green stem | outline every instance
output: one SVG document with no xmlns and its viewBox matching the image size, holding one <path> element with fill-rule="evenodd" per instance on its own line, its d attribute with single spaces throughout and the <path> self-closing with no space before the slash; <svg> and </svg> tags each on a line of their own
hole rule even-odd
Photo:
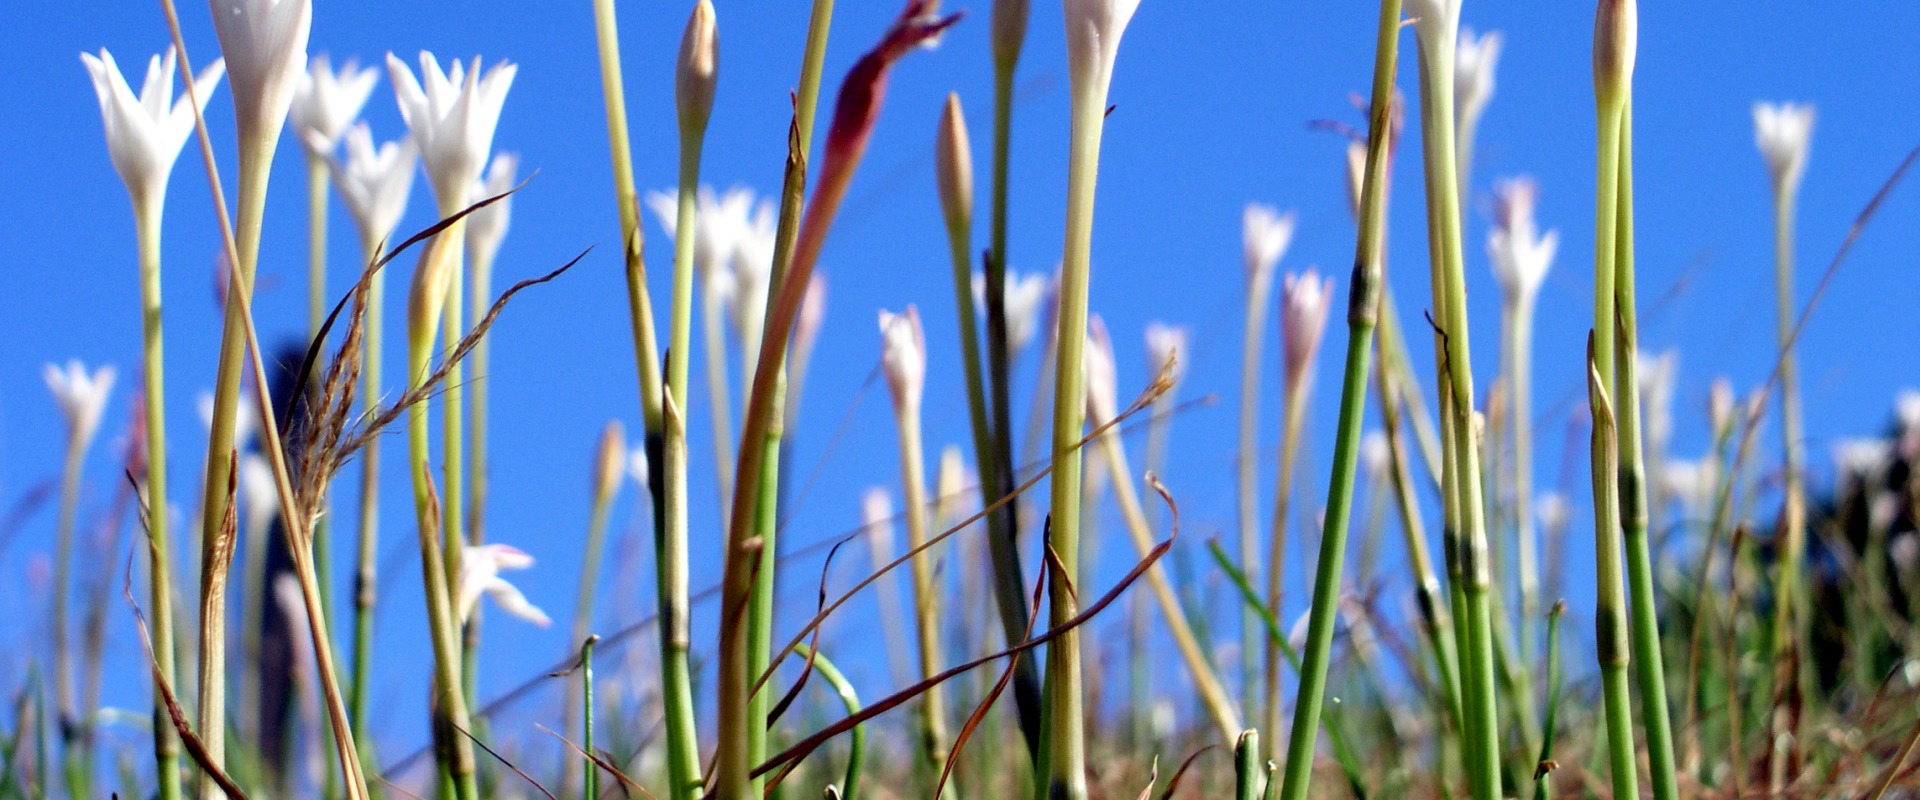
<svg viewBox="0 0 1920 800">
<path fill-rule="evenodd" d="M 1256 800 L 1262 796 L 1265 773 L 1261 763 L 1261 751 L 1258 731 L 1250 729 L 1242 732 L 1239 736 L 1234 752 L 1235 758 L 1235 800 Z"/>
<path fill-rule="evenodd" d="M 1431 648 L 1447 713 L 1457 731 L 1462 723 L 1462 713 L 1456 644 L 1449 606 L 1430 557 L 1423 521 L 1415 491 L 1407 445 L 1399 423 L 1402 414 L 1400 388 L 1387 367 L 1384 354 L 1376 371 L 1377 390 L 1381 400 L 1381 415 L 1390 450 L 1393 490 L 1405 539 L 1404 545 L 1413 571 L 1423 631 Z M 1445 736 L 1446 726 L 1440 726 L 1441 736 Z"/>
<path fill-rule="evenodd" d="M 136 204 L 136 226 L 140 263 L 144 373 L 142 379 L 147 455 L 144 502 L 150 570 L 149 581 L 152 628 L 151 641 L 160 681 L 169 687 L 176 686 L 170 527 L 167 513 L 164 360 L 161 281 L 161 204 L 149 201 Z M 178 800 L 182 796 L 179 777 L 180 741 L 162 697 L 156 686 L 153 721 L 159 800 Z"/>
<path fill-rule="evenodd" d="M 1367 164 L 1363 180 L 1361 216 L 1349 292 L 1349 331 L 1332 473 L 1315 577 L 1308 633 L 1280 793 L 1282 800 L 1303 800 L 1307 797 L 1320 723 L 1347 538 L 1373 335 L 1378 318 L 1384 259 L 1385 185 L 1393 81 L 1397 66 L 1397 36 L 1401 0 L 1382 0 L 1376 36 L 1376 49 L 1369 116 Z"/>
<path fill-rule="evenodd" d="M 570 630 L 570 641 L 589 642 L 594 638 L 590 632 L 606 531 L 614 492 L 600 492 L 598 479 L 591 503 L 580 576 L 578 581 L 575 608 Z M 563 730 L 573 731 L 573 717 L 581 706 L 570 699 L 564 706 Z M 587 741 L 591 742 L 591 678 L 589 673 L 586 681 L 587 703 L 585 718 Z M 585 766 L 589 791 L 584 797 L 592 798 L 599 796 L 591 790 L 597 779 L 595 767 L 589 762 Z M 591 645 L 583 647 L 583 659 L 590 657 Z M 571 787 L 573 777 L 569 773 L 565 782 Z M 568 695 L 575 695 L 570 686 Z"/>
<path fill-rule="evenodd" d="M 857 715 L 862 709 L 861 703 L 852 685 L 835 665 L 822 654 L 802 644 L 796 651 L 797 655 L 811 659 L 813 667 L 832 688 L 841 700 L 849 716 Z M 841 800 L 857 800 L 861 771 L 863 767 L 867 734 L 864 725 L 854 725 L 849 732 L 849 750 L 843 780 L 839 788 Z"/>
<path fill-rule="evenodd" d="M 352 666 L 350 711 L 353 730 L 368 731 L 371 694 L 373 624 L 377 590 L 380 442 L 370 442 L 361 454 L 362 467 L 356 572 L 354 590 L 354 658 Z M 379 407 L 383 390 L 382 371 L 385 275 L 384 270 L 374 272 L 369 279 L 363 323 L 361 362 L 364 406 L 370 413 Z M 362 250 L 367 264 L 379 258 L 380 241 L 363 237 Z"/>
<path fill-rule="evenodd" d="M 1795 715 L 1778 708 L 1795 692 L 1802 678 L 1799 637 L 1802 633 L 1807 515 L 1804 482 L 1804 433 L 1797 365 L 1793 344 L 1795 314 L 1794 261 L 1794 231 L 1797 179 L 1776 180 L 1773 189 L 1776 309 L 1777 334 L 1780 353 L 1778 367 L 1785 474 L 1785 491 L 1781 546 L 1779 555 L 1774 620 L 1768 640 L 1767 664 L 1779 665 L 1774 671 L 1773 707 L 1770 739 L 1776 743 L 1790 741 Z M 1785 769 L 1783 754 L 1775 753 L 1771 761 L 1784 764 L 1774 770 L 1777 774 Z"/>
<path fill-rule="evenodd" d="M 584 637 L 581 649 L 582 681 L 582 693 L 581 712 L 583 716 L 583 749 L 588 755 L 583 766 L 585 777 L 583 797 L 592 800 L 599 797 L 599 781 L 598 768 L 592 756 L 595 752 L 594 734 L 593 650 L 599 636 Z"/>
<path fill-rule="evenodd" d="M 1246 299 L 1238 437 L 1238 455 L 1236 459 L 1240 567 L 1250 575 L 1257 575 L 1261 564 L 1257 481 L 1259 469 L 1258 448 L 1259 413 L 1265 321 L 1271 301 L 1272 269 L 1251 274 Z M 1260 650 L 1250 644 L 1262 640 L 1257 616 L 1251 609 L 1243 608 L 1241 616 L 1242 630 L 1241 664 L 1242 676 L 1242 706 L 1247 709 L 1261 708 L 1256 692 L 1261 673 Z"/>
<path fill-rule="evenodd" d="M 1266 601 L 1268 607 L 1277 617 L 1284 614 L 1283 604 L 1285 553 L 1293 480 L 1311 380 L 1305 373 L 1297 377 L 1290 376 L 1284 392 L 1285 406 L 1281 450 L 1267 560 Z M 1268 640 L 1265 650 L 1265 724 L 1268 731 L 1279 732 L 1282 713 L 1280 691 L 1280 655 L 1274 641 Z M 1362 372 L 1360 385 L 1364 391 L 1366 373 Z M 1279 738 L 1276 734 L 1273 741 L 1276 757 Z"/>
<path fill-rule="evenodd" d="M 1605 337 L 1594 335 L 1589 338 L 1589 390 L 1593 419 L 1591 452 L 1596 541 L 1596 646 L 1602 681 L 1606 741 L 1613 792 L 1615 798 L 1638 798 L 1638 794 L 1628 666 L 1630 659 L 1626 596 L 1621 561 L 1623 545 L 1619 516 L 1618 463 L 1616 426 L 1602 376 L 1597 364 L 1598 340 Z"/>
<path fill-rule="evenodd" d="M 465 438 L 464 365 L 460 360 L 450 360 L 442 387 L 444 410 L 442 421 L 443 489 L 441 521 L 443 526 L 445 571 L 449 592 L 457 592 L 464 546 L 479 543 L 469 540 L 465 533 Z M 451 354 L 465 333 L 464 319 L 465 227 L 463 223 L 445 232 L 445 249 L 439 255 L 450 263 L 447 294 L 441 308 L 442 322 L 441 341 L 445 352 Z M 464 641 L 467 636 L 477 637 L 477 631 L 455 618 L 455 654 L 461 664 L 460 690 L 468 707 L 475 703 L 474 671 L 478 664 L 467 651 L 477 651 L 478 641 Z M 467 190 L 463 187 L 441 197 L 440 214 L 444 218 L 458 213 L 466 207 Z M 456 737 L 463 742 L 467 734 L 455 732 Z M 457 602 L 456 594 L 449 594 L 449 602 Z"/>
<path fill-rule="evenodd" d="M 1656 800 L 1676 800 L 1678 793 L 1666 681 L 1656 602 L 1654 569 L 1649 541 L 1646 476 L 1636 376 L 1637 328 L 1634 282 L 1633 233 L 1631 93 L 1629 89 L 1621 119 L 1619 145 L 1618 217 L 1615 280 L 1617 355 L 1615 385 L 1621 478 L 1619 486 L 1627 571 L 1632 604 L 1631 634 L 1653 793 Z"/>
<path fill-rule="evenodd" d="M 927 523 L 928 506 L 924 469 L 924 452 L 918 406 L 897 407 L 903 506 L 909 547 L 916 551 L 926 546 L 928 538 Z M 932 553 L 920 553 L 910 561 L 914 600 L 916 642 L 921 678 L 930 678 L 943 671 L 944 657 L 941 644 L 940 607 Z M 936 782 L 945 765 L 950 738 L 945 717 L 947 701 L 943 685 L 930 686 L 918 699 L 920 723 L 919 739 L 928 786 Z M 943 799 L 959 795 L 950 781 L 940 795 Z"/>
<path fill-rule="evenodd" d="M 686 497 L 690 463 L 686 455 L 686 415 L 691 346 L 691 323 L 696 235 L 695 203 L 704 129 L 681 126 L 678 195 L 674 267 L 669 323 L 669 346 L 666 359 L 666 402 L 671 405 L 673 419 L 665 428 L 667 456 L 663 472 L 668 489 L 662 509 L 666 536 L 672 541 L 663 555 L 677 562 L 660 568 L 684 570 L 687 547 L 688 512 Z M 671 788 L 677 798 L 686 799 L 697 791 L 700 780 L 697 749 L 675 755 L 670 752 Z M 690 642 L 674 642 L 671 659 L 681 662 L 673 668 L 691 677 L 685 661 Z M 675 588 L 673 598 L 682 632 L 686 631 L 684 589 Z M 743 620 L 726 619 L 722 625 L 740 624 Z M 691 704 L 690 695 L 674 699 Z M 695 744 L 690 739 L 680 742 L 679 747 Z M 669 673 L 670 679 L 678 680 L 679 674 Z"/>
<path fill-rule="evenodd" d="M 477 547 L 486 541 L 485 510 L 488 493 L 490 426 L 490 366 L 491 336 L 481 336 L 469 357 L 473 364 L 469 398 L 470 426 L 469 438 L 470 448 L 466 464 L 467 505 L 461 510 L 466 521 L 468 543 Z M 468 296 L 472 318 L 476 322 L 484 318 L 492 301 L 492 282 L 495 254 L 474 250 L 471 257 L 470 268 L 473 284 Z M 463 681 L 469 706 L 476 706 L 478 686 L 478 652 L 482 616 L 477 605 L 470 619 L 463 629 Z M 461 298 L 455 295 L 449 297 L 449 304 L 457 304 Z M 484 726 L 485 719 L 477 721 Z"/>
<path fill-rule="evenodd" d="M 1552 796 L 1551 791 L 1550 770 L 1543 768 L 1551 761 L 1555 742 L 1559 707 L 1563 688 L 1563 679 L 1559 648 L 1559 625 L 1565 608 L 1563 603 L 1556 603 L 1547 616 L 1545 643 L 1546 649 L 1546 667 L 1548 686 L 1547 704 L 1541 729 L 1542 737 L 1534 774 L 1534 800 L 1549 800 Z"/>
<path fill-rule="evenodd" d="M 52 617 L 54 646 L 55 693 L 59 711 L 58 723 L 70 792 L 81 792 L 75 767 L 81 746 L 80 730 L 83 724 L 79 717 L 73 683 L 73 660 L 70 615 L 75 517 L 82 468 L 89 441 L 77 431 L 70 431 L 63 472 L 54 571 L 54 592 Z"/>
</svg>

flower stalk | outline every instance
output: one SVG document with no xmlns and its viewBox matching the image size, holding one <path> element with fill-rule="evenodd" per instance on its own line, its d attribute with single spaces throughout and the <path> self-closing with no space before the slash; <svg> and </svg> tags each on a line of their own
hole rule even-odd
<svg viewBox="0 0 1920 800">
<path fill-rule="evenodd" d="M 1588 346 L 1590 403 L 1593 417 L 1591 448 L 1596 547 L 1596 643 L 1602 682 L 1607 755 L 1614 797 L 1638 798 L 1637 773 L 1628 671 L 1631 651 L 1627 627 L 1627 604 L 1621 557 L 1624 546 L 1618 508 L 1620 498 L 1616 424 L 1603 375 L 1595 361 L 1600 335 L 1590 335 Z"/>
</svg>

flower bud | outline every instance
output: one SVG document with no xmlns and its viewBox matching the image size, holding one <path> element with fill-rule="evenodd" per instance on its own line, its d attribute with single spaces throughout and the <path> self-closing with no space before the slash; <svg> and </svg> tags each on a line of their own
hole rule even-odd
<svg viewBox="0 0 1920 800">
<path fill-rule="evenodd" d="M 1279 213 L 1273 207 L 1251 202 L 1243 210 L 1243 251 L 1249 282 L 1266 278 L 1288 248 L 1294 229 L 1297 216 L 1294 212 Z"/>
<path fill-rule="evenodd" d="M 592 477 L 592 500 L 597 505 L 607 502 L 617 490 L 626 465 L 627 454 L 623 424 L 617 419 L 608 422 L 600 438 L 595 456 Z"/>
<path fill-rule="evenodd" d="M 1730 381 L 1723 376 L 1714 380 L 1710 387 L 1708 407 L 1710 427 L 1713 435 L 1717 437 L 1725 435 L 1734 423 L 1734 400 L 1733 391 Z"/>
<path fill-rule="evenodd" d="M 1461 28 L 1455 56 L 1454 71 L 1456 113 L 1461 129 L 1470 128 L 1478 119 L 1493 96 L 1495 89 L 1495 72 L 1501 50 L 1502 36 L 1497 30 L 1476 37 L 1472 28 Z"/>
<path fill-rule="evenodd" d="M 698 0 L 685 28 L 678 55 L 675 86 L 677 109 L 682 133 L 704 132 L 712 109 L 717 81 L 717 24 L 711 0 Z"/>
<path fill-rule="evenodd" d="M 1289 387 L 1308 375 L 1322 337 L 1333 291 L 1331 279 L 1320 276 L 1310 267 L 1305 273 L 1288 274 L 1284 279 L 1281 309 L 1285 372 Z"/>
<path fill-rule="evenodd" d="M 924 332 L 916 307 L 910 304 L 904 313 L 896 314 L 882 310 L 879 316 L 879 326 L 883 340 L 883 367 L 894 401 L 896 414 L 918 414 L 922 404 L 926 369 L 926 357 Z"/>
<path fill-rule="evenodd" d="M 1637 45 L 1637 0 L 1599 0 L 1594 28 L 1593 67 L 1596 97 L 1603 107 L 1621 99 L 1623 92 L 1630 86 L 1635 64 Z"/>
<path fill-rule="evenodd" d="M 1019 58 L 1027 31 L 1030 0 L 994 0 L 991 16 L 991 39 L 993 59 L 997 70 L 1010 73 Z"/>
<path fill-rule="evenodd" d="M 973 199 L 973 170 L 969 140 L 964 117 L 957 93 L 949 93 L 942 114 L 936 145 L 936 159 L 938 186 L 946 223 L 950 231 L 962 236 L 970 228 Z"/>
<path fill-rule="evenodd" d="M 1797 187 L 1805 166 L 1814 119 L 1814 109 L 1809 105 L 1790 103 L 1763 103 L 1754 104 L 1753 112 L 1757 145 L 1768 165 L 1771 178 L 1778 187 L 1789 191 Z"/>
</svg>

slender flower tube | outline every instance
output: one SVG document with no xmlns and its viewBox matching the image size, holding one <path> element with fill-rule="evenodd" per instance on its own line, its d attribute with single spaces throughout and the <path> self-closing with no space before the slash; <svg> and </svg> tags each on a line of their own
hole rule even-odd
<svg viewBox="0 0 1920 800">
<path fill-rule="evenodd" d="M 1477 37 L 1471 27 L 1461 27 L 1455 52 L 1454 79 L 1456 97 L 1455 120 L 1457 135 L 1457 164 L 1463 193 L 1470 185 L 1472 158 L 1478 123 L 1495 90 L 1495 74 L 1503 42 L 1500 31 L 1490 31 Z"/>
<path fill-rule="evenodd" d="M 144 413 L 148 470 L 144 477 L 144 507 L 156 511 L 148 516 L 150 612 L 153 616 L 152 642 L 159 667 L 158 679 L 169 685 L 176 684 L 170 527 L 167 513 L 163 326 L 160 274 L 160 229 L 165 191 L 171 169 L 195 122 L 188 98 L 172 99 L 176 57 L 171 47 L 164 56 L 151 59 L 140 97 L 135 97 L 110 54 L 103 49 L 98 57 L 82 54 L 100 103 L 110 156 L 132 200 L 139 254 L 142 306 Z M 179 800 L 179 738 L 157 689 L 154 704 L 154 741 L 160 800 Z M 205 103 L 224 74 L 224 62 L 216 59 L 195 79 L 193 96 Z"/>
<path fill-rule="evenodd" d="M 1312 384 L 1312 369 L 1333 297 L 1332 281 L 1311 268 L 1303 273 L 1290 273 L 1284 277 L 1279 307 L 1283 360 L 1285 416 L 1266 566 L 1267 590 L 1265 599 L 1271 613 L 1280 614 L 1282 607 L 1286 542 L 1298 451 Z M 1279 642 L 1265 636 L 1265 728 L 1280 731 L 1282 708 L 1280 677 L 1284 661 Z M 1272 739 L 1273 755 L 1280 755 L 1281 739 L 1277 736 Z"/>
<path fill-rule="evenodd" d="M 901 598 L 895 572 L 880 573 L 875 590 L 880 606 L 880 621 L 882 637 L 889 655 L 888 662 L 893 680 L 903 685 L 911 684 L 915 671 L 908 660 L 915 647 L 909 643 L 900 610 L 907 606 Z M 892 496 L 885 487 L 873 486 L 862 495 L 861 512 L 861 530 L 865 537 L 873 570 L 878 571 L 896 560 L 895 522 L 898 517 L 893 504 Z"/>
<path fill-rule="evenodd" d="M 879 326 L 882 339 L 882 367 L 892 398 L 899 439 L 903 497 L 908 547 L 918 550 L 928 541 L 928 503 L 920 419 L 927 368 L 926 337 L 916 307 L 910 304 L 904 313 L 879 312 Z M 916 639 L 920 678 L 931 678 L 945 668 L 941 642 L 942 633 L 939 590 L 935 574 L 936 552 L 926 551 L 914 557 L 910 565 L 913 580 Z M 921 764 L 925 785 L 932 786 L 942 774 L 950 741 L 946 715 L 947 696 L 942 686 L 935 685 L 919 697 Z M 959 796 L 950 780 L 942 791 L 942 797 Z"/>
<path fill-rule="evenodd" d="M 210 0 L 209 4 L 230 81 L 235 109 L 239 163 L 234 232 L 234 270 L 240 285 L 229 287 L 216 373 L 212 432 L 209 438 L 202 507 L 202 598 L 225 589 L 208 585 L 217 576 L 203 570 L 211 562 L 229 500 L 225 492 L 230 477 L 233 430 L 244 358 L 246 321 L 241 318 L 253 290 L 271 162 L 305 62 L 312 15 L 311 0 Z M 223 620 L 202 621 L 199 673 L 199 728 L 214 768 L 225 765 L 225 628 Z M 196 782 L 197 794 L 210 800 L 219 790 L 205 774 Z"/>
<path fill-rule="evenodd" d="M 1524 176 L 1495 183 L 1495 225 L 1488 238 L 1487 252 L 1503 295 L 1503 363 L 1512 406 L 1507 416 L 1513 448 L 1512 507 L 1516 524 L 1518 585 L 1520 597 L 1520 655 L 1529 665 L 1538 653 L 1532 635 L 1541 616 L 1539 543 L 1533 510 L 1533 469 L 1531 380 L 1533 327 L 1536 297 L 1557 251 L 1558 230 L 1539 233 L 1533 216 L 1539 190 L 1531 178 Z"/>
<path fill-rule="evenodd" d="M 328 159 L 341 138 L 361 111 L 378 80 L 378 68 L 370 66 L 362 69 L 356 60 L 349 59 L 336 74 L 327 55 L 322 54 L 312 57 L 295 86 L 289 117 L 294 133 L 306 148 L 309 183 L 309 335 L 317 335 L 327 313 L 325 272 L 326 252 Z"/>
<path fill-rule="evenodd" d="M 117 374 L 114 366 L 104 365 L 90 373 L 78 360 L 71 360 L 62 368 L 48 363 L 44 368 L 44 379 L 67 424 L 67 449 L 61 492 L 61 501 L 53 575 L 54 678 L 62 732 L 78 731 L 83 723 L 75 703 L 69 611 L 74 528 L 80 478 L 85 456 L 93 441 Z M 69 734 L 63 733 L 65 744 L 70 748 L 77 747 Z"/>
<path fill-rule="evenodd" d="M 1807 517 L 1805 487 L 1804 422 L 1798 383 L 1798 369 L 1792 339 L 1796 308 L 1793 253 L 1797 194 L 1806 167 L 1815 111 L 1808 105 L 1756 103 L 1753 108 L 1756 142 L 1769 170 L 1774 214 L 1776 314 L 1779 355 L 1778 367 L 1786 480 L 1783 520 L 1783 537 L 1776 588 L 1775 616 L 1769 647 L 1770 663 L 1786 665 L 1775 671 L 1774 708 L 1779 709 L 1797 688 L 1802 674 L 1797 667 L 1804 604 L 1803 579 Z M 1780 712 L 1772 722 L 1770 742 L 1790 742 L 1796 715 Z M 1772 758 L 1772 785 L 1778 792 L 1787 760 L 1776 745 Z"/>
<path fill-rule="evenodd" d="M 1108 92 L 1122 35 L 1140 0 L 1065 0 L 1071 110 L 1068 194 L 1056 354 L 1053 412 L 1051 510 L 1052 543 L 1060 561 L 1049 583 L 1050 625 L 1060 626 L 1079 613 L 1071 587 L 1078 584 L 1082 455 L 1079 448 L 1085 414 L 1084 353 L 1095 188 Z M 1070 631 L 1048 643 L 1047 675 L 1048 725 L 1044 778 L 1048 797 L 1081 800 L 1087 796 L 1082 669 L 1079 631 Z"/>
<path fill-rule="evenodd" d="M 1258 472 L 1259 398 L 1263 373 L 1261 362 L 1274 268 L 1290 245 L 1297 218 L 1295 212 L 1280 213 L 1271 207 L 1250 202 L 1243 211 L 1243 251 L 1247 281 L 1239 423 L 1239 448 L 1236 460 L 1240 565 L 1251 581 L 1261 574 L 1258 504 Z M 1256 610 L 1243 607 L 1241 649 L 1242 706 L 1248 709 L 1258 708 L 1256 691 L 1261 685 L 1261 649 L 1253 643 L 1267 640 Z"/>
<path fill-rule="evenodd" d="M 512 196 L 508 194 L 518 180 L 518 156 L 512 153 L 498 153 L 493 156 L 486 171 L 472 190 L 474 200 L 504 195 L 501 199 L 477 210 L 468 217 L 466 236 L 472 279 L 469 310 L 474 320 L 482 319 L 493 299 L 492 280 L 496 256 L 508 231 L 511 215 Z M 473 377 L 470 382 L 471 452 L 468 462 L 468 506 L 466 510 L 469 538 L 474 542 L 485 542 L 485 510 L 488 493 L 489 460 L 490 338 L 482 337 L 471 356 L 474 360 Z"/>
<path fill-rule="evenodd" d="M 355 124 L 344 136 L 345 158 L 328 157 L 335 188 L 353 218 L 360 235 L 362 269 L 374 262 L 404 213 L 412 187 L 419 153 L 411 138 L 383 143 L 376 150 L 369 127 L 364 122 Z M 354 729 L 364 730 L 368 719 L 370 699 L 372 625 L 377 583 L 380 442 L 370 442 L 361 455 L 362 466 L 356 574 L 354 584 L 354 651 L 349 706 Z M 369 410 L 379 406 L 384 389 L 382 380 L 385 270 L 377 271 L 369 279 L 363 321 L 361 369 L 363 403 Z"/>
</svg>

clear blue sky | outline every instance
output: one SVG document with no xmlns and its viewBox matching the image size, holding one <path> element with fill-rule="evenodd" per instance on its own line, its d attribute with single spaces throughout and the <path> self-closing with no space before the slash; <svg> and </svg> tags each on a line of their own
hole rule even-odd
<svg viewBox="0 0 1920 800">
<path fill-rule="evenodd" d="M 1299 210 L 1300 229 L 1282 270 L 1317 265 L 1343 279 L 1353 248 L 1338 137 L 1309 127 L 1311 120 L 1360 121 L 1346 98 L 1368 82 L 1375 9 L 1369 3 L 1177 3 L 1147 0 L 1121 46 L 1101 173 L 1092 304 L 1114 330 L 1124 392 L 1145 380 L 1139 330 L 1154 319 L 1193 327 L 1187 397 L 1223 397 L 1180 418 L 1168 482 L 1182 500 L 1189 549 L 1232 525 L 1232 452 L 1241 319 L 1240 207 L 1251 200 Z M 1764 167 L 1753 146 L 1749 105 L 1760 98 L 1814 102 L 1819 114 L 1801 206 L 1800 287 L 1808 292 L 1858 212 L 1920 132 L 1919 7 L 1877 0 L 1836 9 L 1791 3 L 1648 3 L 1642 10 L 1637 102 L 1639 256 L 1645 348 L 1682 350 L 1675 450 L 1688 458 L 1702 450 L 1705 387 L 1720 374 L 1745 391 L 1765 378 L 1773 355 L 1770 224 Z M 566 278 L 522 296 L 494 328 L 494 536 L 535 554 L 540 564 L 514 579 L 562 623 L 544 631 L 493 614 L 486 630 L 483 697 L 535 674 L 563 652 L 586 516 L 586 463 L 601 425 L 614 417 L 640 428 L 589 3 L 320 3 L 311 50 L 378 61 L 389 49 L 411 62 L 418 50 L 521 64 L 495 142 L 540 174 L 517 199 L 497 281 L 543 273 L 590 244 L 600 247 Z M 136 256 L 125 194 L 107 159 L 94 96 L 76 54 L 106 46 L 131 70 L 167 41 L 156 4 L 22 5 L 0 31 L 0 149 L 0 508 L 58 473 L 62 426 L 39 377 L 42 362 L 72 357 L 122 368 L 101 441 L 122 435 L 138 352 Z M 961 93 L 983 166 L 990 122 L 986 0 L 978 0 L 937 51 L 912 54 L 898 70 L 870 152 L 821 261 L 833 288 L 797 440 L 795 481 L 819 475 L 794 512 L 789 542 L 814 543 L 857 524 L 859 491 L 898 480 L 885 387 L 866 382 L 879 357 L 874 311 L 919 303 L 932 345 L 928 446 L 966 441 L 946 248 L 933 188 L 933 130 L 945 92 Z M 1530 172 L 1542 183 L 1541 226 L 1561 229 L 1560 257 L 1543 290 L 1537 341 L 1540 485 L 1555 486 L 1589 316 L 1593 140 L 1589 49 L 1592 20 L 1587 5 L 1478 0 L 1465 5 L 1464 23 L 1505 32 L 1497 93 L 1481 125 L 1467 220 L 1472 335 L 1483 385 L 1494 368 L 1499 303 L 1483 250 L 1493 178 Z M 1821 470 L 1832 438 L 1879 431 L 1896 390 L 1920 383 L 1917 190 L 1903 186 L 1856 249 L 1802 339 L 1810 453 Z M 718 3 L 723 65 L 702 180 L 777 189 L 790 89 L 798 70 L 807 3 Z M 186 153 L 175 170 L 164 231 L 174 502 L 186 503 L 204 449 L 192 397 L 211 382 L 218 318 L 210 293 L 215 232 L 198 153 Z M 1015 127 L 1011 262 L 1019 270 L 1051 269 L 1059 257 L 1066 146 L 1064 47 L 1058 3 L 1035 2 Z M 409 750 L 422 734 L 426 649 L 403 485 L 388 484 L 377 726 L 386 754 Z M 673 183 L 672 63 L 688 3 L 627 3 L 621 17 L 639 182 L 644 190 Z M 304 329 L 305 183 L 298 147 L 284 142 L 269 201 L 257 310 L 265 336 L 292 336 Z M 53 515 L 45 509 L 0 546 L 1 682 L 11 686 L 47 648 L 45 587 L 24 579 L 52 548 Z M 1397 294 L 1410 316 L 1426 295 L 1418 161 L 1410 144 L 1397 168 L 1391 256 Z M 610 631 L 650 610 L 651 591 L 632 581 L 644 507 L 623 488 L 596 630 Z M 717 578 L 715 502 L 703 386 L 695 375 L 693 587 Z M 1343 331 L 1337 313 L 1325 343 L 1301 492 L 1322 496 Z M 841 2 L 828 52 L 826 94 L 894 14 L 893 2 Z M 115 581 L 108 703 L 133 709 L 145 702 L 147 684 Z M 203 5 L 184 3 L 184 27 L 197 64 L 217 51 Z M 101 447 L 89 463 L 85 509 L 97 509 L 120 479 Z M 366 114 L 381 140 L 403 132 L 384 75 Z M 344 285 L 356 244 L 344 208 L 334 207 L 335 285 Z M 225 174 L 232 177 L 230 100 L 223 85 L 210 114 Z M 1587 535 L 1577 528 L 1569 547 L 1576 609 L 1589 593 Z M 850 667 L 866 694 L 878 695 L 888 679 L 877 649 Z M 650 217 L 648 259 L 661 297 L 671 249 Z M 817 560 L 794 565 L 790 609 L 810 604 Z M 1277 399 L 1270 371 L 1263 442 L 1277 442 Z M 86 550 L 82 565 L 116 570 L 127 556 Z M 696 614 L 696 648 L 712 645 L 712 612 Z M 401 227 L 430 222 L 422 190 Z M 1410 33 L 1399 86 L 1413 93 Z M 1024 420 L 1030 361 L 1013 396 Z M 840 623 L 851 650 L 861 627 Z M 552 719 L 551 699 L 529 716 Z M 1586 470 L 1569 473 L 1579 498 Z M 538 737 L 524 724 L 501 735 Z"/>
</svg>

